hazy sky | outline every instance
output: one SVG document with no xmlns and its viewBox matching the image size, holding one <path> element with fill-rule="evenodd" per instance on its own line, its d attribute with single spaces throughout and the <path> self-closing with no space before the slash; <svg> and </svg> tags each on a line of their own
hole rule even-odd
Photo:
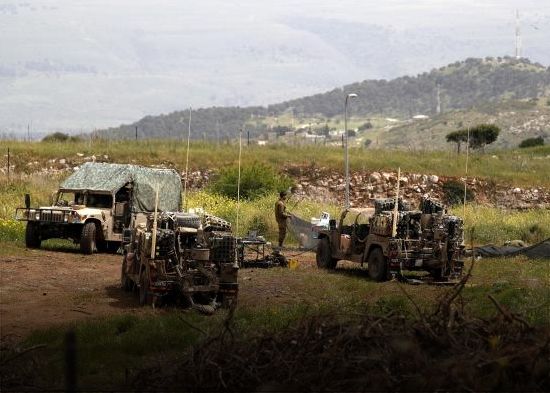
<svg viewBox="0 0 550 393">
<path fill-rule="evenodd" d="M 418 73 L 468 57 L 514 55 L 515 8 L 520 10 L 523 48 L 523 55 L 548 66 L 550 62 L 550 0 L 476 0 L 449 1 L 281 0 L 203 0 L 199 1 L 151 0 L 76 0 L 0 1 L 0 133 L 26 131 L 28 123 L 36 134 L 57 130 L 75 132 L 135 121 L 146 115 L 154 115 L 193 106 L 261 105 L 320 92 L 364 79 L 389 78 Z"/>
</svg>

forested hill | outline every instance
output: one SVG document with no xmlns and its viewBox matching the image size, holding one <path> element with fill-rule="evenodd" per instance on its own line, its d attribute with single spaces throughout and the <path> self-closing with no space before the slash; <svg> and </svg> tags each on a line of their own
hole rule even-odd
<svg viewBox="0 0 550 393">
<path fill-rule="evenodd" d="M 234 137 L 236 131 L 246 123 L 246 128 L 253 136 L 266 131 L 269 125 L 261 120 L 268 115 L 277 115 L 291 110 L 295 117 L 322 117 L 329 118 L 342 115 L 345 94 L 351 92 L 359 94 L 350 107 L 351 115 L 365 116 L 374 115 L 382 115 L 400 117 L 408 117 L 418 114 L 435 114 L 437 103 L 437 86 L 439 86 L 442 111 L 470 108 L 484 103 L 500 101 L 508 99 L 521 99 L 541 96 L 550 92 L 550 69 L 525 59 L 517 60 L 509 57 L 501 58 L 469 59 L 427 72 L 414 77 L 406 76 L 390 80 L 369 80 L 345 86 L 325 93 L 288 101 L 266 107 L 229 107 L 200 109 L 192 113 L 193 138 L 217 138 Z M 155 137 L 182 138 L 186 134 L 189 115 L 187 109 L 160 116 L 148 116 L 135 123 L 97 132 L 101 137 L 128 138 L 133 137 L 137 125 L 140 137 Z"/>
</svg>

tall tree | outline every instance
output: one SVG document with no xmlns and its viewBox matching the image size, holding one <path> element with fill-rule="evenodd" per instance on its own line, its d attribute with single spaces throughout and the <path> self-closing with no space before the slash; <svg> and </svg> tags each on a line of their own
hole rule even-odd
<svg viewBox="0 0 550 393">
<path fill-rule="evenodd" d="M 473 149 L 481 149 L 484 151 L 485 146 L 492 143 L 497 139 L 500 132 L 500 128 L 493 124 L 480 124 L 470 130 L 470 147 Z"/>
<path fill-rule="evenodd" d="M 456 143 L 457 145 L 457 153 L 460 154 L 462 141 L 463 142 L 467 142 L 468 138 L 468 131 L 466 130 L 459 130 L 450 133 L 446 135 L 446 141 L 449 143 Z"/>
</svg>

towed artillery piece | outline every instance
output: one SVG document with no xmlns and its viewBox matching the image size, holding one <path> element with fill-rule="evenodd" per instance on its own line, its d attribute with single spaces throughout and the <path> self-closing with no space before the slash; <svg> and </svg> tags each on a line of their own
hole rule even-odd
<svg viewBox="0 0 550 393">
<path fill-rule="evenodd" d="M 153 306 L 171 300 L 185 307 L 190 307 L 207 314 L 213 313 L 219 307 L 228 307 L 237 300 L 238 288 L 238 265 L 236 257 L 237 242 L 231 231 L 231 224 L 215 216 L 162 212 L 156 221 L 151 215 L 145 223 L 139 224 L 133 229 L 125 229 L 124 246 L 124 253 L 121 271 L 121 285 L 127 292 L 137 288 L 140 305 L 153 304 Z"/>
<path fill-rule="evenodd" d="M 347 260 L 367 265 L 369 276 L 376 281 L 384 281 L 394 276 L 404 279 L 403 270 L 420 270 L 429 272 L 433 280 L 441 282 L 449 282 L 460 277 L 463 269 L 464 242 L 463 237 L 463 221 L 458 217 L 446 214 L 445 206 L 435 200 L 426 198 L 421 201 L 420 210 L 412 210 L 403 200 L 399 198 L 397 209 L 394 198 L 375 200 L 375 208 L 349 209 L 342 211 L 338 226 L 335 219 L 330 220 L 328 229 L 317 229 L 318 242 L 316 260 L 318 267 L 328 269 L 334 269 L 339 260 Z"/>
</svg>

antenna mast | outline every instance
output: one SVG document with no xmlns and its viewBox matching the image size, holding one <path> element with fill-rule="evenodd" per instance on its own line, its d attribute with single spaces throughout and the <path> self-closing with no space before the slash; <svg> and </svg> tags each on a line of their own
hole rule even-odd
<svg viewBox="0 0 550 393">
<path fill-rule="evenodd" d="M 187 211 L 187 195 L 188 171 L 189 155 L 190 143 L 191 123 L 191 119 L 192 109 L 190 106 L 189 111 L 188 133 L 187 139 L 187 143 L 186 162 L 185 171 L 184 188 L 183 203 L 184 211 Z"/>
<path fill-rule="evenodd" d="M 242 137 L 243 129 L 241 128 L 239 132 L 239 149 L 238 170 L 237 192 L 237 207 L 236 228 L 236 234 L 238 237 L 239 229 L 239 224 L 240 202 L 240 194 L 241 172 L 241 168 L 242 146 Z"/>
<path fill-rule="evenodd" d="M 520 60 L 521 56 L 521 37 L 520 26 L 519 11 L 520 10 L 516 9 L 516 20 L 515 41 L 515 58 Z"/>
</svg>

